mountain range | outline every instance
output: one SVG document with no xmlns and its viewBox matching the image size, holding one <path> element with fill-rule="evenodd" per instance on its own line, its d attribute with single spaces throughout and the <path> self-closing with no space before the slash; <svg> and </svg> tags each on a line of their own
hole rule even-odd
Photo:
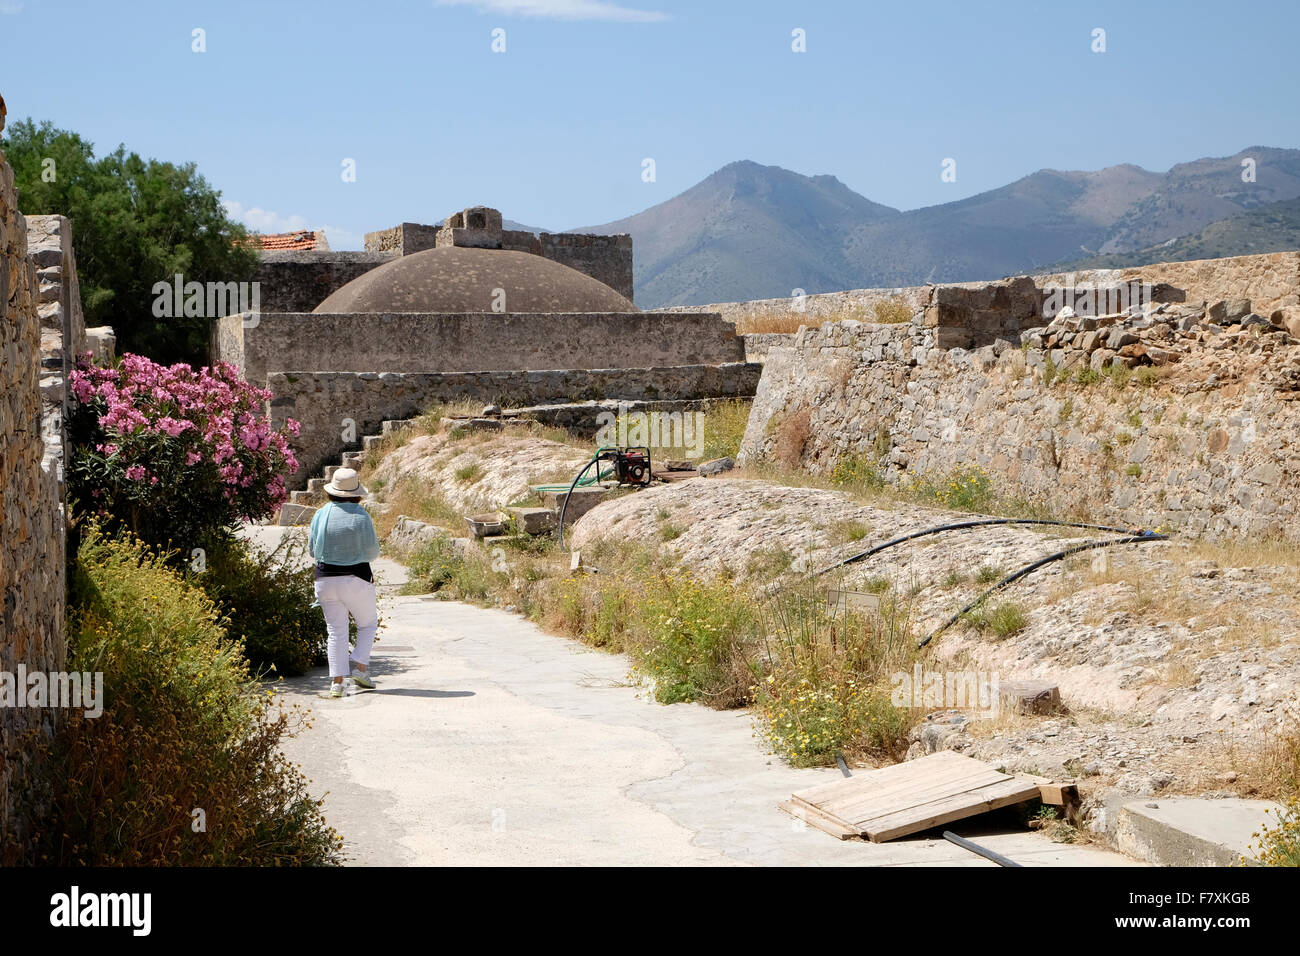
<svg viewBox="0 0 1300 956">
<path fill-rule="evenodd" d="M 634 244 L 635 299 L 644 308 L 788 296 L 796 289 L 813 292 L 987 279 L 1073 267 L 1134 265 L 1164 259 L 1208 257 L 1300 247 L 1300 150 L 1253 146 L 1229 157 L 1197 159 L 1158 174 L 1127 163 L 1092 172 L 1043 169 L 1002 187 L 950 203 L 902 211 L 868 200 L 831 175 L 810 176 L 745 160 L 728 164 L 681 194 L 625 219 L 569 231 L 603 234 L 631 233 Z M 1243 181 L 1246 159 L 1253 160 L 1254 182 Z"/>
</svg>

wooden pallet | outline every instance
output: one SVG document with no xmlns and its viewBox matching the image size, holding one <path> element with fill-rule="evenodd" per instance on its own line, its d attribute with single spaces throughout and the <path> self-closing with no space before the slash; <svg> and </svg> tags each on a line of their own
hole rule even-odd
<svg viewBox="0 0 1300 956">
<path fill-rule="evenodd" d="M 883 842 L 1027 800 L 1042 798 L 1040 781 L 1024 776 L 1011 776 L 979 761 L 947 750 L 912 761 L 859 774 L 796 793 L 780 807 L 840 839 L 864 838 L 874 842 Z"/>
</svg>

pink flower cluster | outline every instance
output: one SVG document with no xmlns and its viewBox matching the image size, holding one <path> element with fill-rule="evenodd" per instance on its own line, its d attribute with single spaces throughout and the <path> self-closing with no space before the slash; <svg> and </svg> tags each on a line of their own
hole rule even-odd
<svg viewBox="0 0 1300 956">
<path fill-rule="evenodd" d="M 97 413 L 100 437 L 93 446 L 106 460 L 118 464 L 125 480 L 156 485 L 172 464 L 175 470 L 213 468 L 229 505 L 276 508 L 288 496 L 284 475 L 296 470 L 298 464 L 287 439 L 298 435 L 299 424 L 289 419 L 283 433 L 273 429 L 263 407 L 272 394 L 241 379 L 237 369 L 227 362 L 197 369 L 183 363 L 163 367 L 140 355 L 125 354 L 115 368 L 92 365 L 88 356 L 70 376 L 70 389 L 75 402 Z"/>
</svg>

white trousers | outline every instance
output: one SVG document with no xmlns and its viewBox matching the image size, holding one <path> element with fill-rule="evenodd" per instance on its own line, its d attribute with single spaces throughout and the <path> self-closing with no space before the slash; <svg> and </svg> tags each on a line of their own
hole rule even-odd
<svg viewBox="0 0 1300 956">
<path fill-rule="evenodd" d="M 351 655 L 351 661 L 368 666 L 371 651 L 378 625 L 375 585 L 351 574 L 318 578 L 314 583 L 317 600 L 323 612 L 327 628 L 327 655 L 331 677 L 346 677 L 350 674 L 349 653 L 349 613 L 356 622 L 357 630 L 356 646 Z"/>
</svg>

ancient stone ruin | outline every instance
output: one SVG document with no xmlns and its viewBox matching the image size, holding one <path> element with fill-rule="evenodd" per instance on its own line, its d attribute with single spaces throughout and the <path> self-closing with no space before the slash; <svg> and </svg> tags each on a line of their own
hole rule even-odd
<svg viewBox="0 0 1300 956">
<path fill-rule="evenodd" d="M 474 206 L 433 227 L 406 224 L 367 237 L 368 253 L 328 253 L 347 269 L 325 274 L 321 257 L 287 267 L 274 253 L 263 255 L 263 302 L 307 302 L 300 264 L 319 279 L 311 297 L 328 290 L 308 311 L 267 310 L 226 316 L 213 322 L 213 358 L 235 363 L 249 381 L 268 386 L 276 395 L 270 410 L 276 425 L 291 417 L 303 425 L 294 447 L 302 466 L 294 479 L 298 484 L 343 453 L 359 450 L 365 435 L 378 432 L 384 420 L 412 417 L 439 401 L 474 400 L 510 408 L 548 406 L 553 417 L 576 403 L 629 403 L 632 408 L 693 409 L 719 399 L 753 396 L 760 365 L 745 362 L 743 341 L 718 313 L 662 314 L 641 312 L 631 301 L 631 240 L 625 236 L 549 236 L 502 229 L 498 211 Z M 284 508 L 282 521 L 300 521 L 308 511 Z M 310 507 L 314 494 L 298 494 L 294 503 Z"/>
</svg>

